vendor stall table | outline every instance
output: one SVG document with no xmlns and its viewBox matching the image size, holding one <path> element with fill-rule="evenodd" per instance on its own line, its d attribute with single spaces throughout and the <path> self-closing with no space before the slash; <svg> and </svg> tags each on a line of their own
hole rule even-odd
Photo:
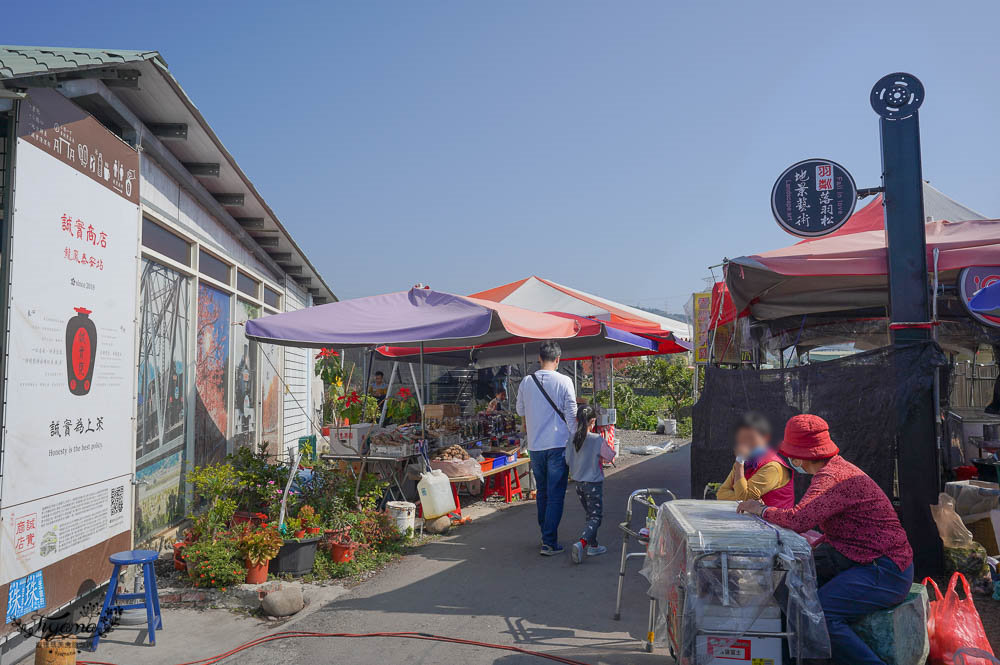
<svg viewBox="0 0 1000 665">
<path fill-rule="evenodd" d="M 511 503 L 515 495 L 523 498 L 523 493 L 520 482 L 520 478 L 517 469 L 530 463 L 530 458 L 519 458 L 514 462 L 482 473 L 484 499 L 496 494 L 504 497 L 505 503 Z M 463 520 L 458 491 L 458 486 L 464 483 L 480 480 L 479 476 L 470 475 L 449 477 L 456 508 L 453 514 L 457 516 L 459 521 Z M 421 514 L 419 505 L 417 514 Z"/>
</svg>

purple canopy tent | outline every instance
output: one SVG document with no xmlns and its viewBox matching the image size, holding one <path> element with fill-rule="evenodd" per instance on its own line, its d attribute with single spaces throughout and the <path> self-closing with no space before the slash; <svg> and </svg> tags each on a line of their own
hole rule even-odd
<svg viewBox="0 0 1000 665">
<path fill-rule="evenodd" d="M 250 320 L 245 323 L 247 338 L 263 343 L 310 348 L 374 348 L 381 345 L 419 345 L 419 358 L 422 378 L 425 348 L 443 348 L 495 342 L 513 338 L 542 339 L 563 339 L 575 336 L 581 325 L 573 320 L 485 300 L 414 287 L 407 291 L 347 300 Z M 424 390 L 418 390 L 418 398 L 423 408 Z M 364 376 L 366 388 L 371 377 Z"/>
<path fill-rule="evenodd" d="M 567 338 L 575 336 L 579 328 L 578 323 L 568 319 L 483 300 L 425 289 L 414 288 L 407 291 L 347 300 L 250 320 L 246 324 L 246 337 L 263 343 L 316 348 L 348 348 L 419 344 L 426 348 L 465 346 L 493 342 L 513 337 L 524 337 L 532 339 Z"/>
</svg>

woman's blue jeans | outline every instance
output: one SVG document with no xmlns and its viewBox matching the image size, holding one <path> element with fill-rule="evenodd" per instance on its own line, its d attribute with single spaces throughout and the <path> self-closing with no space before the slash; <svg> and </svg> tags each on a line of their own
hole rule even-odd
<svg viewBox="0 0 1000 665">
<path fill-rule="evenodd" d="M 543 544 L 555 548 L 558 544 L 557 533 L 563 511 L 568 479 L 568 469 L 565 459 L 565 448 L 553 448 L 539 451 L 530 451 L 531 466 L 536 490 L 536 503 Z"/>
<path fill-rule="evenodd" d="M 819 596 L 825 616 L 831 644 L 834 663 L 846 665 L 885 665 L 883 661 L 862 641 L 849 625 L 851 621 L 873 612 L 895 606 L 902 602 L 910 591 L 913 579 L 913 568 L 912 564 L 902 572 L 889 557 L 884 556 L 867 565 L 857 565 L 838 574 L 819 589 Z"/>
</svg>

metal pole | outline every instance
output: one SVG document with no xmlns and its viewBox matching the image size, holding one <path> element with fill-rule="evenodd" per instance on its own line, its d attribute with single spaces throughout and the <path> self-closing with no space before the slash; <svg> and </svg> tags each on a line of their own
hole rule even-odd
<svg viewBox="0 0 1000 665">
<path fill-rule="evenodd" d="M 613 409 L 615 408 L 614 379 L 614 368 L 613 359 L 609 359 L 605 356 L 605 360 L 609 361 L 609 376 L 610 398 L 610 408 Z"/>
<path fill-rule="evenodd" d="M 880 117 L 880 125 L 885 226 L 888 253 L 890 318 L 893 343 L 897 347 L 929 341 L 930 310 L 928 294 L 924 206 L 918 110 L 925 98 L 921 81 L 909 74 L 897 73 L 884 77 L 875 84 L 870 99 L 873 108 Z M 900 517 L 915 552 L 915 568 L 921 577 L 939 572 L 942 562 L 942 545 L 928 507 L 937 501 L 940 479 L 935 420 L 937 406 L 932 403 L 932 391 L 907 413 L 903 399 L 896 414 Z M 894 369 L 899 389 L 911 378 L 912 369 L 899 363 Z"/>
<path fill-rule="evenodd" d="M 386 400 L 384 398 L 378 425 L 379 424 L 380 427 L 384 425 L 387 409 L 389 399 L 388 398 L 391 393 L 398 366 L 398 361 L 394 361 L 392 367 L 387 385 Z"/>
<path fill-rule="evenodd" d="M 424 342 L 421 340 L 419 349 L 420 355 L 419 361 L 420 363 L 420 368 L 422 391 L 425 395 L 424 402 L 425 406 L 427 403 L 427 398 L 426 393 L 427 387 L 425 374 L 424 357 Z M 423 413 L 426 409 L 421 409 L 421 425 L 422 427 L 421 434 L 423 438 L 425 436 L 424 423 L 424 417 Z"/>
</svg>

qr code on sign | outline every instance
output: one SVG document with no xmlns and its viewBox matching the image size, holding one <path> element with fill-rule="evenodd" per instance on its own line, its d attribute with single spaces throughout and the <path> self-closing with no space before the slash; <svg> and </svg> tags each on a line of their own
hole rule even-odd
<svg viewBox="0 0 1000 665">
<path fill-rule="evenodd" d="M 111 489 L 111 515 L 116 515 L 122 513 L 124 509 L 124 485 Z"/>
</svg>

